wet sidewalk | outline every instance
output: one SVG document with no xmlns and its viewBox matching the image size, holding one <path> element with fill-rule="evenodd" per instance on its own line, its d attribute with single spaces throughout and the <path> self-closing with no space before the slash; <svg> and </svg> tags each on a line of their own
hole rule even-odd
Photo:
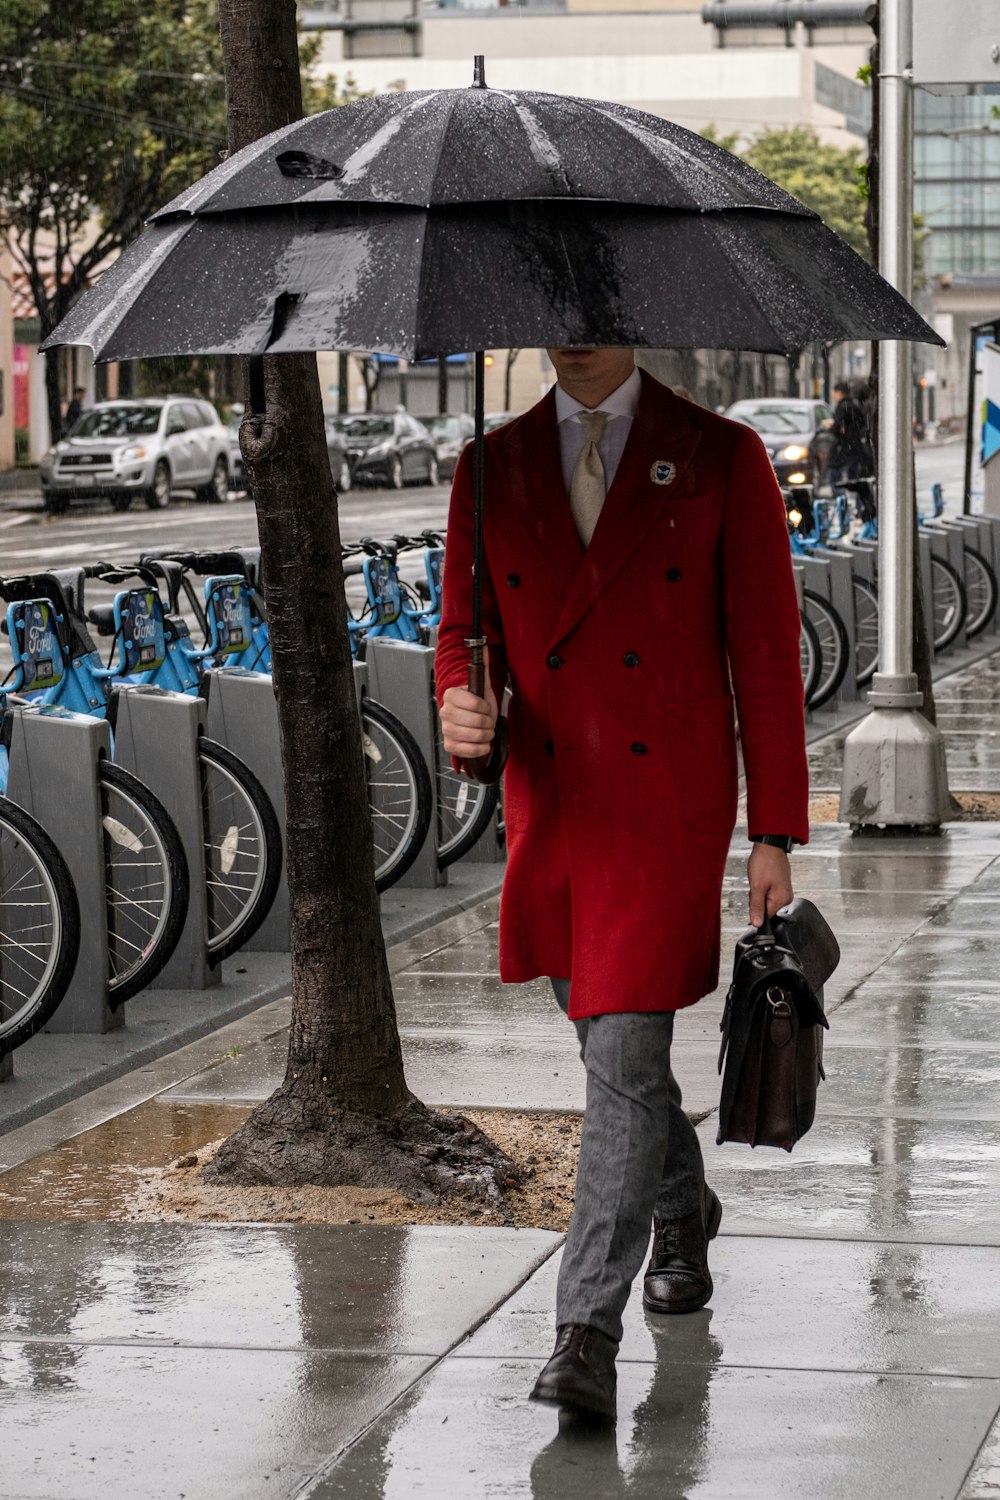
<svg viewBox="0 0 1000 1500">
<path fill-rule="evenodd" d="M 678 1018 L 675 1064 L 688 1108 L 697 1114 L 709 1174 L 726 1208 L 712 1260 L 716 1291 L 709 1310 L 658 1321 L 632 1299 L 621 1356 L 618 1429 L 589 1435 L 525 1398 L 549 1348 L 561 1236 L 542 1230 L 361 1225 L 192 1225 L 6 1218 L 0 1224 L 0 1494 L 7 1500 L 293 1500 L 406 1500 L 419 1495 L 441 1500 L 605 1500 L 998 1500 L 1000 1471 L 1000 824 L 959 824 L 933 839 L 859 839 L 831 824 L 794 858 L 798 891 L 818 901 L 840 936 L 844 960 L 827 993 L 831 1022 L 818 1122 L 792 1154 L 714 1144 L 720 992 Z M 410 1084 L 428 1103 L 578 1111 L 584 1082 L 571 1031 L 542 984 L 505 989 L 495 980 L 496 902 L 491 899 L 393 947 L 391 959 Z M 167 1112 L 241 1108 L 270 1091 L 282 1071 L 287 1004 L 279 1000 L 239 1022 L 239 1055 L 231 1055 L 229 1029 L 157 1062 L 154 1108 Z M 954 764 L 979 789 L 1000 786 L 987 677 L 954 684 Z M 726 882 L 724 952 L 743 926 L 745 841 L 736 837 Z M 5 1138 L 6 1162 L 26 1159 L 72 1130 L 53 1115 Z M 77 1103 L 74 1130 L 116 1114 L 113 1092 L 92 1112 Z M 837 752 L 815 751 L 821 786 Z M 30 1163 L 41 1173 L 57 1170 L 55 1151 Z"/>
</svg>

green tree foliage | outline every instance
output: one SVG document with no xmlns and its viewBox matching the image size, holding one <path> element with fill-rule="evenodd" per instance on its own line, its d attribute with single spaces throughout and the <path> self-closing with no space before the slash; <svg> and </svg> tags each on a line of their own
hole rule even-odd
<svg viewBox="0 0 1000 1500">
<path fill-rule="evenodd" d="M 136 237 L 151 214 L 220 161 L 226 145 L 226 107 L 216 0 L 2 0 L 0 7 L 0 228 L 15 267 L 28 278 L 43 338 L 55 327 L 98 267 Z M 342 90 L 334 79 L 308 85 L 308 110 L 327 108 L 357 94 L 350 79 Z M 60 427 L 56 361 L 47 372 L 50 424 L 55 436 Z M 315 60 L 317 47 L 307 43 L 302 61 L 307 68 Z"/>
<path fill-rule="evenodd" d="M 867 257 L 868 245 L 864 221 L 864 195 L 860 185 L 864 168 L 862 147 L 842 148 L 822 143 L 814 131 L 806 127 L 767 129 L 757 135 L 749 146 L 740 153 L 741 157 L 815 212 L 857 252 Z"/>
</svg>

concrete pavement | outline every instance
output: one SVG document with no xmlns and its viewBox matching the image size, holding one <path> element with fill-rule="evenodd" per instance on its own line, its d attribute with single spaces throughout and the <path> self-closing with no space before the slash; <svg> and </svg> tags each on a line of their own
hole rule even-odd
<svg viewBox="0 0 1000 1500">
<path fill-rule="evenodd" d="M 711 1179 L 726 1207 L 713 1255 L 716 1296 L 703 1313 L 659 1321 L 630 1304 L 621 1363 L 617 1430 L 590 1434 L 525 1398 L 549 1347 L 561 1236 L 537 1230 L 438 1227 L 203 1225 L 84 1222 L 5 1214 L 0 1233 L 0 1492 L 6 1500 L 265 1500 L 402 1500 L 425 1495 L 436 1500 L 605 1500 L 998 1500 L 1000 1471 L 1000 824 L 960 824 L 930 839 L 856 839 L 834 824 L 794 857 L 798 890 L 819 902 L 839 934 L 845 958 L 827 993 L 831 1022 L 817 1124 L 791 1154 L 714 1144 L 714 1113 L 699 1126 Z M 409 1081 L 428 1103 L 578 1110 L 584 1083 L 571 1032 L 542 984 L 506 989 L 495 981 L 496 904 L 493 897 L 396 944 L 390 952 Z M 281 1000 L 153 1064 L 142 1095 L 175 1110 L 263 1097 L 282 1068 L 287 1002 Z M 979 668 L 956 682 L 943 708 L 955 761 L 982 790 L 1000 786 L 992 739 L 1000 674 Z M 676 1066 L 691 1110 L 714 1112 L 720 992 L 677 1019 Z M 126 1079 L 2 1138 L 6 1165 L 42 1153 L 63 1137 L 131 1106 Z M 743 925 L 745 842 L 736 837 L 725 886 L 725 950 Z M 837 753 L 822 745 L 812 751 L 821 785 Z"/>
</svg>

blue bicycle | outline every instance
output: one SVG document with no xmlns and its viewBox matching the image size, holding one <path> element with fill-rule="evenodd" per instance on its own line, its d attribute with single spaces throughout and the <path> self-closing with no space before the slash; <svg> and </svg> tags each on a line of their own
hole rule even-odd
<svg viewBox="0 0 1000 1500">
<path fill-rule="evenodd" d="M 184 924 L 189 896 L 188 870 L 181 839 L 164 807 L 144 783 L 113 761 L 102 759 L 99 771 L 99 791 L 104 844 L 109 1003 L 114 1008 L 141 990 L 161 971 L 176 946 Z M 85 626 L 73 615 L 66 597 L 82 587 L 82 569 L 0 580 L 0 596 L 10 601 L 4 626 L 10 638 L 13 661 L 11 680 L 1 689 L 4 698 L 15 696 L 57 714 L 72 705 L 89 714 L 93 707 L 76 691 L 81 674 L 76 665 L 89 651 L 100 668 L 100 661 Z M 6 791 L 9 774 L 7 743 L 0 747 L 0 790 Z M 107 702 L 103 684 L 96 694 Z M 59 787 L 52 787 L 51 796 L 59 796 Z"/>
<path fill-rule="evenodd" d="M 246 765 L 227 748 L 202 736 L 197 749 L 201 782 L 204 862 L 208 910 L 207 952 L 214 963 L 238 950 L 261 925 L 273 902 L 281 875 L 281 835 L 267 792 Z M 116 565 L 100 564 L 72 571 L 72 586 L 59 588 L 60 575 L 30 579 L 39 595 L 45 581 L 57 583 L 57 593 L 31 602 L 48 604 L 55 612 L 50 632 L 52 646 L 63 648 L 51 659 L 55 672 L 49 680 L 36 676 L 26 692 L 36 700 L 108 720 L 113 732 L 119 689 L 139 683 L 145 684 L 166 661 L 162 632 L 157 629 L 158 592 L 152 587 L 130 592 L 127 613 L 122 616 L 119 595 L 114 604 L 87 611 L 84 598 L 85 578 L 122 581 L 129 576 Z M 105 667 L 89 634 L 88 622 L 113 635 L 112 661 Z M 15 658 L 26 659 L 26 624 L 7 612 Z"/>
<path fill-rule="evenodd" d="M 190 694 L 211 693 L 210 667 L 232 671 L 259 671 L 271 658 L 264 606 L 254 583 L 244 573 L 220 574 L 208 570 L 236 559 L 236 552 L 217 554 L 177 554 L 167 557 L 146 556 L 137 567 L 150 578 L 168 581 L 168 609 L 157 589 L 125 590 L 116 595 L 113 605 L 92 613 L 100 633 L 115 637 L 118 653 L 116 673 L 147 685 L 171 687 Z M 365 696 L 361 705 L 362 739 L 373 831 L 377 890 L 387 889 L 413 864 L 429 831 L 431 816 L 430 776 L 418 747 L 407 729 L 384 706 Z M 178 607 L 184 578 L 194 572 L 205 579 L 198 610 L 206 632 L 205 645 L 196 647 Z M 120 567 L 104 577 L 123 576 Z"/>
</svg>

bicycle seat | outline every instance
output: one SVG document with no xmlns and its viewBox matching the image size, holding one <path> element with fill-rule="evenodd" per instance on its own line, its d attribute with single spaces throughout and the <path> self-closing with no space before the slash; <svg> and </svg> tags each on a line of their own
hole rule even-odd
<svg viewBox="0 0 1000 1500">
<path fill-rule="evenodd" d="M 91 607 L 88 611 L 87 618 L 89 622 L 96 626 L 98 634 L 103 637 L 113 637 L 116 632 L 113 604 L 106 604 Z"/>
</svg>

